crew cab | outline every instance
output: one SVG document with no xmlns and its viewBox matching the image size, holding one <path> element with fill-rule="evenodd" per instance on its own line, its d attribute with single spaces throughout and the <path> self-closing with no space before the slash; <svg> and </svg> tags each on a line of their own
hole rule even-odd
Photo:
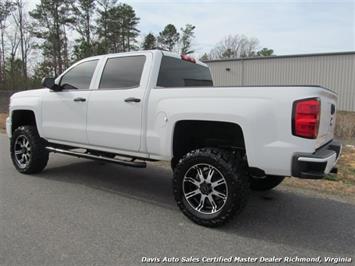
<svg viewBox="0 0 355 266">
<path fill-rule="evenodd" d="M 249 190 L 269 190 L 281 183 L 285 176 L 304 178 L 322 178 L 330 172 L 336 172 L 335 166 L 341 151 L 341 145 L 333 140 L 337 97 L 333 91 L 317 86 L 279 86 L 215 87 L 207 65 L 186 55 L 179 55 L 159 50 L 153 50 L 94 56 L 77 62 L 56 78 L 45 78 L 42 85 L 47 88 L 18 92 L 11 97 L 9 115 L 7 122 L 7 133 L 10 139 L 10 150 L 14 165 L 19 172 L 26 174 L 38 173 L 46 167 L 50 151 L 74 156 L 105 161 L 133 167 L 146 167 L 146 161 L 170 161 L 173 172 L 173 192 L 178 206 L 187 217 L 199 224 L 212 227 L 224 224 L 246 205 Z"/>
</svg>

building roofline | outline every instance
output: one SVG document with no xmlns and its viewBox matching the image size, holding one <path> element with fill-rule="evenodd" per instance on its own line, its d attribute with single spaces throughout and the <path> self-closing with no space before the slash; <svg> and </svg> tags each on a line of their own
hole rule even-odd
<svg viewBox="0 0 355 266">
<path fill-rule="evenodd" d="M 278 55 L 273 56 L 269 56 L 251 57 L 242 58 L 228 59 L 223 59 L 207 60 L 203 61 L 204 63 L 217 62 L 235 61 L 252 60 L 274 59 L 290 58 L 305 57 L 324 56 L 346 55 L 355 55 L 355 51 L 346 51 L 344 52 L 338 52 L 322 53 L 318 53 L 300 54 L 282 55 L 276 56 Z"/>
</svg>

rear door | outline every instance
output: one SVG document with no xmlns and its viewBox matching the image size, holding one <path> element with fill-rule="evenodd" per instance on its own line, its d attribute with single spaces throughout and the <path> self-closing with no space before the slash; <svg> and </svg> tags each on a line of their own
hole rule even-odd
<svg viewBox="0 0 355 266">
<path fill-rule="evenodd" d="M 89 102 L 88 109 L 87 132 L 89 144 L 94 146 L 119 150 L 132 151 L 137 152 L 140 148 L 140 143 L 142 132 L 142 114 L 144 103 L 145 84 L 148 84 L 149 72 L 149 64 L 151 57 L 149 54 L 145 55 L 129 55 L 109 56 L 103 68 L 101 78 L 96 88 L 92 91 Z"/>
</svg>

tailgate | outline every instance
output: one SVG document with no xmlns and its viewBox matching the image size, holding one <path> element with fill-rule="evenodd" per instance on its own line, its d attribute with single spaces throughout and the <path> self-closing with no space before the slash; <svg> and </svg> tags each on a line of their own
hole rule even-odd
<svg viewBox="0 0 355 266">
<path fill-rule="evenodd" d="M 316 147 L 317 148 L 325 144 L 330 141 L 334 138 L 335 123 L 336 115 L 336 109 L 337 95 L 331 91 L 326 89 L 322 89 L 320 94 L 321 106 L 320 121 Z"/>
</svg>

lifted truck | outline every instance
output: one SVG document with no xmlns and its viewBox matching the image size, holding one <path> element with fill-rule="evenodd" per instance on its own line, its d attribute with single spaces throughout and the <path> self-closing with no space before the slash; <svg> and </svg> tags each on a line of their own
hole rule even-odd
<svg viewBox="0 0 355 266">
<path fill-rule="evenodd" d="M 322 178 L 331 171 L 335 172 L 335 165 L 341 150 L 341 145 L 333 141 L 337 95 L 333 92 L 318 86 L 214 87 L 209 69 L 205 64 L 185 55 L 181 56 L 163 51 L 150 51 L 103 55 L 88 58 L 77 62 L 58 77 L 44 79 L 43 85 L 47 88 L 16 93 L 11 97 L 9 117 L 7 121 L 7 133 L 11 141 L 11 155 L 14 165 L 19 172 L 26 174 L 38 173 L 46 167 L 50 151 L 86 158 L 102 160 L 135 167 L 145 167 L 145 161 L 158 160 L 170 161 L 174 172 L 173 183 L 173 192 L 178 206 L 187 217 L 199 224 L 212 227 L 224 224 L 246 205 L 249 190 L 269 190 L 281 183 L 285 176 L 305 178 Z"/>
</svg>

